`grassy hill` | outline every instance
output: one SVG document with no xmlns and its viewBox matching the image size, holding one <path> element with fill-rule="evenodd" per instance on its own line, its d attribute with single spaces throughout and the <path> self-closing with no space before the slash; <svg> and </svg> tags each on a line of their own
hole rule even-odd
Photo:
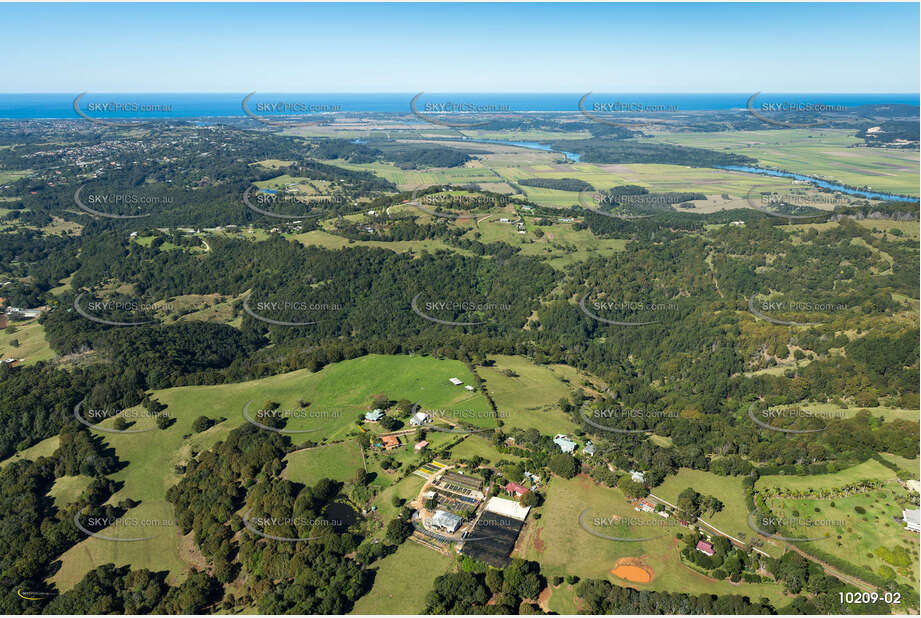
<svg viewBox="0 0 921 618">
<path fill-rule="evenodd" d="M 293 443 L 339 439 L 358 432 L 354 419 L 369 408 L 374 395 L 384 394 L 394 400 L 405 398 L 448 410 L 453 406 L 487 406 L 481 394 L 468 392 L 449 383 L 448 378 L 456 376 L 468 384 L 474 379 L 462 362 L 420 356 L 390 356 L 372 355 L 328 366 L 316 373 L 303 370 L 237 384 L 185 387 L 156 391 L 153 396 L 168 406 L 166 412 L 177 421 L 168 428 L 141 433 L 123 434 L 106 433 L 104 437 L 127 466 L 111 477 L 125 486 L 109 500 L 114 504 L 127 497 L 142 502 L 127 515 L 140 519 L 173 520 L 173 508 L 165 499 L 166 490 L 180 480 L 175 467 L 224 438 L 234 428 L 246 422 L 242 415 L 243 405 L 253 400 L 250 416 L 267 400 L 281 403 L 281 409 L 298 408 L 298 399 L 310 401 L 309 409 L 338 410 L 343 414 L 332 418 L 300 418 L 289 421 L 289 429 L 318 429 L 314 433 L 292 434 Z M 61 568 L 52 579 L 63 589 L 69 589 L 92 567 L 110 562 L 169 572 L 169 581 L 182 581 L 189 565 L 179 557 L 190 554 L 177 526 L 159 526 L 152 540 L 127 543 L 88 538 L 63 554 Z M 294 475 L 300 480 L 319 473 L 325 468 L 326 462 L 300 465 L 301 457 L 295 456 Z M 200 415 L 228 419 L 199 434 L 193 432 L 192 423 Z M 134 530 L 103 531 L 110 536 L 145 536 Z M 154 427 L 152 418 L 141 418 L 132 429 Z M 338 471 L 345 473 L 347 466 L 344 462 Z M 107 419 L 103 424 L 110 425 L 115 419 Z"/>
</svg>

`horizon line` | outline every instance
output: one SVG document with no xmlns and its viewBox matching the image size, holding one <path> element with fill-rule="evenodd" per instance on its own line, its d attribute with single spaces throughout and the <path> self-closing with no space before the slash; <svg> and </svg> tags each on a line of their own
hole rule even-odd
<svg viewBox="0 0 921 618">
<path fill-rule="evenodd" d="M 921 96 L 921 92 L 903 91 L 760 91 L 760 94 L 772 95 L 781 94 L 866 95 L 916 95 Z M 257 93 L 274 94 L 316 94 L 411 95 L 418 94 L 420 91 L 329 91 L 281 90 L 256 90 Z M 642 91 L 620 90 L 616 91 L 599 90 L 590 92 L 594 95 L 611 94 L 711 94 L 744 95 L 750 96 L 753 92 L 746 90 L 728 91 Z M 81 91 L 89 95 L 126 94 L 218 94 L 232 95 L 247 94 L 247 91 L 171 91 L 167 90 L 155 91 L 117 91 L 102 90 L 98 91 Z M 500 94 L 577 95 L 582 91 L 460 91 L 442 91 L 421 91 L 427 94 Z M 73 91 L 18 91 L 0 92 L 0 96 L 5 95 L 64 95 L 81 94 L 74 89 Z"/>
</svg>

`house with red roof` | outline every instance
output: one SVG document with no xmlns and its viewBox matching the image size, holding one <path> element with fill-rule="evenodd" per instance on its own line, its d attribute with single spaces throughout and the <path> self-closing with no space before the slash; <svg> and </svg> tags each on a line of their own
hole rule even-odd
<svg viewBox="0 0 921 618">
<path fill-rule="evenodd" d="M 514 495 L 519 497 L 529 492 L 528 488 L 513 482 L 509 482 L 505 487 L 505 491 L 510 495 Z"/>
<path fill-rule="evenodd" d="M 712 544 L 706 541 L 701 540 L 697 543 L 696 547 L 697 551 L 699 551 L 704 554 L 711 557 L 715 554 L 715 551 Z"/>
</svg>

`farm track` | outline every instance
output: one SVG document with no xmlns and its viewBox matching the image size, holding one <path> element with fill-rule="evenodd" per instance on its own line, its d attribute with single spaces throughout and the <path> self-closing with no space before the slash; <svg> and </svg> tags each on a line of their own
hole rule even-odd
<svg viewBox="0 0 921 618">
<path fill-rule="evenodd" d="M 874 592 L 878 590 L 876 586 L 854 576 L 844 573 L 832 565 L 808 553 L 794 544 L 783 542 L 782 545 L 787 549 L 795 552 L 805 558 L 822 566 L 824 570 L 827 574 L 864 591 L 869 592 Z M 698 518 L 699 523 L 712 530 L 718 534 L 727 538 L 735 545 L 739 547 L 746 547 L 743 542 L 720 530 L 711 524 L 702 519 Z M 676 506 L 650 493 L 650 497 L 666 505 L 677 509 Z M 765 556 L 769 556 L 767 553 L 753 546 L 753 550 Z"/>
<path fill-rule="evenodd" d="M 784 542 L 783 546 L 797 553 L 803 557 L 822 566 L 827 574 L 867 592 L 876 592 L 878 587 L 856 577 L 842 572 L 832 565 L 817 558 L 809 554 L 794 544 Z"/>
<path fill-rule="evenodd" d="M 324 448 L 338 444 L 340 444 L 350 441 L 346 439 L 343 439 L 309 447 L 305 447 L 291 451 L 286 454 L 286 457 L 297 453 Z"/>
<path fill-rule="evenodd" d="M 711 524 L 698 517 L 697 522 L 705 526 L 715 532 L 715 533 L 728 539 L 737 547 L 743 548 L 747 545 L 742 541 L 722 531 Z M 651 493 L 649 497 L 677 510 L 678 507 L 663 499 L 658 497 Z M 753 550 L 762 555 L 769 557 L 769 554 L 758 548 L 752 547 Z"/>
</svg>

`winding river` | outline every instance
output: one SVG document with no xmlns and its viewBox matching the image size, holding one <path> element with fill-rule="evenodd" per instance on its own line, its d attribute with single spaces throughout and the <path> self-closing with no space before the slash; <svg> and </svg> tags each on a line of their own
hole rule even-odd
<svg viewBox="0 0 921 618">
<path fill-rule="evenodd" d="M 784 172 L 755 167 L 743 166 L 717 166 L 721 169 L 751 173 L 776 177 L 792 178 L 798 180 L 808 182 L 820 187 L 851 195 L 892 201 L 909 202 L 919 201 L 917 197 L 910 197 L 855 189 L 842 185 L 811 177 L 789 172 Z"/>
</svg>

